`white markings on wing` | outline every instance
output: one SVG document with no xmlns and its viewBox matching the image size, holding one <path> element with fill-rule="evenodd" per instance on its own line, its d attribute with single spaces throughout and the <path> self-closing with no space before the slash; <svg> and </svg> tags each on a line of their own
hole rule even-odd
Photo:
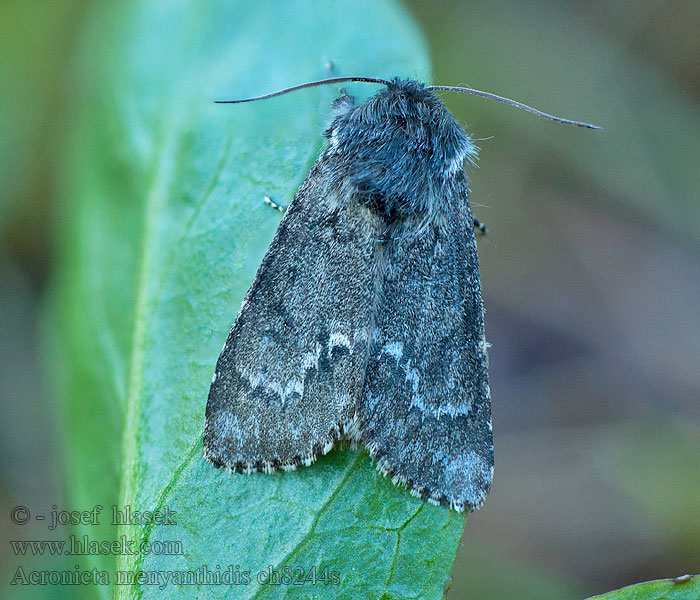
<svg viewBox="0 0 700 600">
<path fill-rule="evenodd" d="M 448 402 L 436 405 L 432 402 L 426 399 L 420 390 L 421 375 L 419 370 L 412 365 L 410 358 L 402 361 L 404 348 L 402 341 L 386 342 L 382 348 L 381 353 L 392 356 L 396 361 L 396 367 L 402 369 L 405 373 L 405 381 L 410 384 L 412 391 L 410 408 L 415 407 L 423 413 L 423 417 L 432 416 L 439 420 L 444 415 L 448 415 L 453 418 L 460 415 L 465 416 L 469 414 L 471 406 L 471 400 L 467 399 L 458 405 Z M 434 390 L 435 394 L 440 393 L 440 390 Z"/>
<path fill-rule="evenodd" d="M 247 380 L 252 389 L 262 389 L 278 396 L 284 404 L 292 394 L 304 395 L 304 382 L 308 370 L 317 370 L 319 366 L 319 360 L 324 350 L 322 344 L 317 342 L 313 351 L 306 352 L 301 360 L 299 377 L 290 376 L 288 380 L 283 382 L 276 378 L 272 378 L 261 370 L 253 372 L 236 365 L 236 369 L 241 376 Z M 347 348 L 352 355 L 354 346 L 359 342 L 363 345 L 367 337 L 366 328 L 359 328 L 353 333 L 352 338 L 346 334 L 339 331 L 334 331 L 330 334 L 327 346 L 327 355 L 330 360 L 333 349 L 339 347 Z"/>
<path fill-rule="evenodd" d="M 483 482 L 490 482 L 493 474 L 493 467 L 474 451 L 471 451 L 465 455 L 455 455 L 446 464 L 444 470 L 445 481 L 447 489 L 456 489 L 467 490 L 469 494 L 467 498 L 468 503 L 474 506 L 478 506 L 483 502 L 485 495 L 483 491 Z"/>
<path fill-rule="evenodd" d="M 396 359 L 398 365 L 403 355 L 403 343 L 399 341 L 396 341 L 385 344 L 382 349 L 382 352 L 388 354 L 392 356 Z"/>
<path fill-rule="evenodd" d="M 318 361 L 320 357 L 322 349 L 321 345 L 317 342 L 315 346 L 315 350 L 311 352 L 307 352 L 304 357 L 302 363 L 302 369 L 305 373 L 306 370 L 311 368 L 318 369 Z"/>
<path fill-rule="evenodd" d="M 352 355 L 352 344 L 349 338 L 346 334 L 334 331 L 330 335 L 328 345 L 328 357 L 330 360 L 332 353 L 333 349 L 337 347 L 346 347 Z"/>
</svg>

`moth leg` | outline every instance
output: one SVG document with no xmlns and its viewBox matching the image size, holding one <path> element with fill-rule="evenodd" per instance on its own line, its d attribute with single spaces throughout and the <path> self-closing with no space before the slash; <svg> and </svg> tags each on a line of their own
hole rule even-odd
<svg viewBox="0 0 700 600">
<path fill-rule="evenodd" d="M 487 228 L 485 224 L 479 220 L 475 218 L 473 218 L 473 225 L 474 229 L 479 231 L 482 236 L 485 236 L 487 233 Z"/>
<path fill-rule="evenodd" d="M 276 210 L 283 213 L 287 210 L 287 206 L 282 205 L 275 202 L 267 196 L 264 197 L 264 202 L 271 207 Z"/>
</svg>

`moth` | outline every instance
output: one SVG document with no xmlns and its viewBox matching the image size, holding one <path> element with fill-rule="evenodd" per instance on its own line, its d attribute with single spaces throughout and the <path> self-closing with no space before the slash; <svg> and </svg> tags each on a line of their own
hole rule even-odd
<svg viewBox="0 0 700 600">
<path fill-rule="evenodd" d="M 269 472 L 309 465 L 343 439 L 364 444 L 381 472 L 427 501 L 460 510 L 480 507 L 490 489 L 494 465 L 487 351 L 476 242 L 464 164 L 475 161 L 476 148 L 435 92 L 441 90 L 461 91 L 494 98 L 558 121 L 588 127 L 592 126 L 555 117 L 510 100 L 467 88 L 431 86 L 409 79 L 387 80 L 353 77 L 313 82 L 244 101 L 262 99 L 308 86 L 349 81 L 377 82 L 385 87 L 361 105 L 344 93 L 332 103 L 333 121 L 324 134 L 328 142 L 291 202 L 245 298 L 217 362 L 208 397 L 203 443 L 205 457 L 216 466 L 237 472 Z"/>
</svg>

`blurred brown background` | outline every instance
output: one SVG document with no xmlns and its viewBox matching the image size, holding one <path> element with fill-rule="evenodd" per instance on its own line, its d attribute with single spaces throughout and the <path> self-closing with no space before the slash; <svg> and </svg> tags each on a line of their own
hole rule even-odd
<svg viewBox="0 0 700 600">
<path fill-rule="evenodd" d="M 700 79 L 700 3 L 693 1 L 505 1 L 409 0 L 406 5 L 427 36 L 432 53 L 434 84 L 464 84 L 508 96 L 556 114 L 602 125 L 602 133 L 558 126 L 503 105 L 456 94 L 443 98 L 481 148 L 479 168 L 469 170 L 473 212 L 489 226 L 489 235 L 479 242 L 490 354 L 496 458 L 495 486 L 484 508 L 469 518 L 449 598 L 580 598 L 639 581 L 700 571 Z M 0 509 L 5 515 L 15 498 L 39 505 L 61 504 L 62 492 L 54 429 L 56 416 L 41 383 L 39 327 L 42 295 L 51 267 L 51 205 L 55 183 L 54 158 L 61 151 L 63 116 L 70 104 L 70 91 L 63 84 L 71 48 L 90 2 L 78 0 L 49 3 L 26 0 L 1 4 L 0 189 Z"/>
</svg>

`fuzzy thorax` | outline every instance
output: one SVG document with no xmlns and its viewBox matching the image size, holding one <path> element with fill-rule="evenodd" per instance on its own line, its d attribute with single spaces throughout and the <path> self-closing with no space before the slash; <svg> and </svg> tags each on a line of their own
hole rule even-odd
<svg viewBox="0 0 700 600">
<path fill-rule="evenodd" d="M 343 178 L 354 187 L 370 208 L 390 220 L 399 219 L 413 215 L 436 216 L 454 207 L 444 206 L 444 199 L 451 197 L 443 188 L 452 184 L 456 175 L 462 170 L 464 161 L 474 159 L 476 150 L 467 135 L 438 97 L 421 83 L 413 80 L 394 79 L 389 85 L 363 104 L 357 106 L 351 97 L 343 96 L 334 103 L 335 118 L 325 134 L 331 142 L 326 152 L 334 155 L 341 164 Z"/>
</svg>

